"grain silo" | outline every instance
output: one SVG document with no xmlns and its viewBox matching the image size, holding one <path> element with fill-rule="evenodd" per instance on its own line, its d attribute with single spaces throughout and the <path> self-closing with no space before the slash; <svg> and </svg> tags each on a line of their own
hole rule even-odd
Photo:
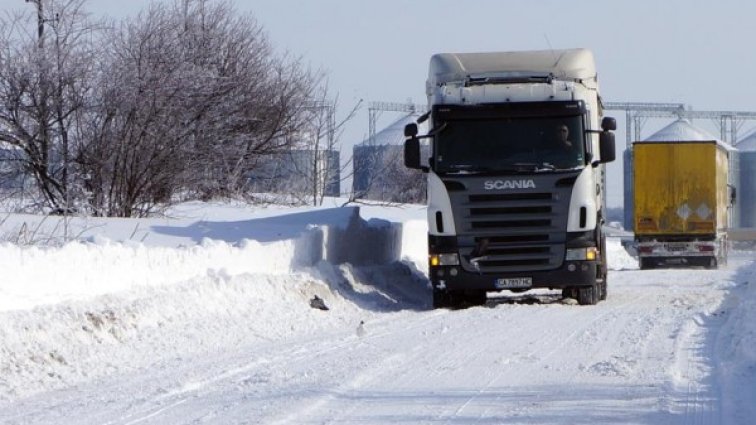
<svg viewBox="0 0 756 425">
<path fill-rule="evenodd" d="M 403 160 L 404 130 L 405 125 L 416 121 L 417 115 L 410 114 L 400 118 L 379 132 L 373 137 L 354 147 L 353 154 L 353 188 L 355 197 L 381 201 L 400 202 L 421 202 L 425 200 L 425 192 L 426 184 L 425 175 L 416 171 L 405 168 Z"/>
<path fill-rule="evenodd" d="M 740 212 L 740 223 L 741 227 L 749 228 L 756 227 L 756 130 L 739 141 L 736 146 L 739 152 L 740 166 L 739 190 L 737 196 L 737 201 Z"/>
</svg>

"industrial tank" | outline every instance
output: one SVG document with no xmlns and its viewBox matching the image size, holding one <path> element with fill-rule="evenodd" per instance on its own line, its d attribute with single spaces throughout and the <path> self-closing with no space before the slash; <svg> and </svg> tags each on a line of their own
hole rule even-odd
<svg viewBox="0 0 756 425">
<path fill-rule="evenodd" d="M 405 168 L 403 162 L 404 128 L 406 124 L 415 122 L 417 116 L 413 113 L 400 118 L 367 140 L 353 147 L 353 191 L 356 198 L 390 202 L 420 203 L 425 201 L 426 183 L 425 175 L 419 172 Z"/>
<path fill-rule="evenodd" d="M 633 150 L 629 147 L 623 151 L 623 184 L 624 188 L 623 192 L 624 228 L 630 230 L 633 228 L 633 215 L 634 205 L 633 201 L 634 197 L 633 186 Z"/>
<path fill-rule="evenodd" d="M 739 152 L 739 191 L 737 195 L 737 201 L 740 213 L 740 227 L 756 227 L 756 130 L 749 135 L 740 140 L 736 145 Z"/>
</svg>

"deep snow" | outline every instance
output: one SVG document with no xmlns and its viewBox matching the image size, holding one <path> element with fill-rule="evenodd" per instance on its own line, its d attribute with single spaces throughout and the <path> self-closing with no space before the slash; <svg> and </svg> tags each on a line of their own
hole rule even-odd
<svg viewBox="0 0 756 425">
<path fill-rule="evenodd" d="M 0 265 L 5 272 L 0 288 L 0 423 L 114 423 L 583 423 L 686 423 L 749 424 L 756 421 L 756 271 L 751 252 L 736 251 L 729 266 L 720 270 L 640 270 L 615 237 L 610 239 L 610 299 L 596 306 L 579 306 L 551 291 L 493 295 L 486 306 L 456 311 L 430 310 L 426 280 L 425 213 L 423 206 L 340 206 L 337 199 L 321 208 L 252 207 L 243 205 L 190 203 L 171 210 L 166 218 L 137 220 L 73 219 L 63 225 L 60 218 L 7 215 L 0 230 L 5 239 L 19 242 L 0 244 Z M 308 302 L 317 294 L 330 310 L 312 309 Z"/>
</svg>

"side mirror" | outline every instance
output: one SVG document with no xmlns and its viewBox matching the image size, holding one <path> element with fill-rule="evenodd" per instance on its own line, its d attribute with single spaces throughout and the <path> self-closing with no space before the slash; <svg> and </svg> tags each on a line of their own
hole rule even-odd
<svg viewBox="0 0 756 425">
<path fill-rule="evenodd" d="M 404 131 L 404 136 L 408 138 L 416 137 L 418 133 L 418 128 L 417 124 L 413 123 L 410 123 L 405 126 Z"/>
<path fill-rule="evenodd" d="M 411 136 L 405 141 L 404 148 L 404 163 L 405 167 L 413 169 L 421 169 L 420 160 L 420 146 L 419 139 L 415 136 Z M 406 127 L 408 127 L 414 124 L 410 124 Z M 405 127 L 405 134 L 407 130 Z M 417 129 L 415 125 L 415 130 Z"/>
<path fill-rule="evenodd" d="M 601 126 L 602 130 L 607 131 L 613 131 L 617 130 L 616 119 L 612 117 L 604 117 L 602 120 Z"/>
<path fill-rule="evenodd" d="M 606 163 L 614 161 L 616 159 L 615 142 L 615 136 L 612 132 L 605 130 L 599 134 L 599 139 L 600 159 L 601 163 Z M 604 124 L 602 121 L 602 126 Z M 616 121 L 615 126 L 616 128 Z"/>
</svg>

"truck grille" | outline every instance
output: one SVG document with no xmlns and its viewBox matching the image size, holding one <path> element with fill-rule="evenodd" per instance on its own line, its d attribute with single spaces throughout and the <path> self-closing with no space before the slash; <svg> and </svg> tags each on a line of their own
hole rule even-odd
<svg viewBox="0 0 756 425">
<path fill-rule="evenodd" d="M 536 189 L 515 189 L 490 193 L 483 189 L 485 178 L 471 177 L 462 182 L 465 189 L 450 192 L 462 266 L 470 272 L 489 273 L 499 273 L 511 271 L 547 270 L 560 267 L 564 257 L 569 202 L 573 185 L 564 184 L 565 174 L 536 176 Z M 575 176 L 567 176 L 574 182 Z"/>
</svg>

